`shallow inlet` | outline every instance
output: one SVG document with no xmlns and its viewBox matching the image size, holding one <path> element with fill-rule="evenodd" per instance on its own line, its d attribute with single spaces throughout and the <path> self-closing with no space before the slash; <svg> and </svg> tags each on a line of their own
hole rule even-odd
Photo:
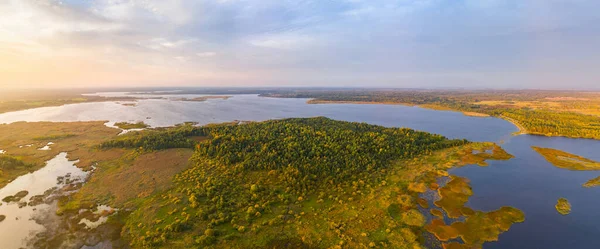
<svg viewBox="0 0 600 249">
<path fill-rule="evenodd" d="M 56 201 L 52 198 L 59 194 L 57 190 L 59 190 L 65 186 L 83 182 L 86 178 L 88 173 L 81 170 L 73 165 L 78 161 L 68 161 L 67 154 L 63 152 L 47 162 L 45 167 L 33 172 L 19 177 L 0 190 L 0 200 L 8 196 L 12 196 L 21 191 L 28 191 L 28 194 L 23 197 L 20 201 L 7 203 L 3 201 L 0 207 L 0 215 L 6 216 L 5 220 L 0 223 L 0 240 L 2 249 L 9 249 L 26 247 L 27 239 L 35 234 L 44 230 L 44 227 L 36 223 L 33 218 L 39 215 L 48 215 L 49 211 L 56 205 Z M 36 204 L 34 196 L 40 197 L 45 196 L 45 201 Z"/>
</svg>

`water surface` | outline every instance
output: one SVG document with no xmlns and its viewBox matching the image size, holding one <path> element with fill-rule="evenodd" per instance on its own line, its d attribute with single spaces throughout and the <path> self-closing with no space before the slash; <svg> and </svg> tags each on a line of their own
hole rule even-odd
<svg viewBox="0 0 600 249">
<path fill-rule="evenodd" d="M 498 242 L 486 244 L 485 249 L 536 248 L 553 249 L 575 248 L 580 249 L 596 249 L 600 247 L 600 188 L 587 188 L 581 187 L 585 182 L 600 175 L 600 171 L 572 171 L 555 167 L 530 147 L 534 146 L 554 148 L 586 157 L 600 162 L 600 142 L 595 140 L 561 138 L 554 137 L 526 136 L 513 137 L 501 146 L 516 157 L 508 161 L 492 161 L 488 167 L 469 166 L 451 170 L 450 173 L 470 178 L 474 193 L 468 204 L 472 208 L 488 211 L 495 210 L 502 206 L 513 206 L 525 212 L 526 222 L 513 225 L 510 231 L 501 235 Z M 572 205 L 572 212 L 568 215 L 564 216 L 558 213 L 554 206 L 560 197 L 566 197 Z"/>
<path fill-rule="evenodd" d="M 406 127 L 444 135 L 451 138 L 466 138 L 473 141 L 484 141 L 503 142 L 502 147 L 515 156 L 513 160 L 492 162 L 488 167 L 470 166 L 452 170 L 451 173 L 468 177 L 475 193 L 468 204 L 475 209 L 489 211 L 505 206 L 513 206 L 525 211 L 527 221 L 513 226 L 510 231 L 500 236 L 500 241 L 486 244 L 485 249 L 543 248 L 548 249 L 562 249 L 566 248 L 589 249 L 600 249 L 600 210 L 600 188 L 586 189 L 580 186 L 590 179 L 599 176 L 600 172 L 583 172 L 558 169 L 547 162 L 529 147 L 534 146 L 555 148 L 600 161 L 600 141 L 580 139 L 554 138 L 534 136 L 510 136 L 518 129 L 506 121 L 495 118 L 469 117 L 457 112 L 439 111 L 399 105 L 323 104 L 314 105 L 306 104 L 306 99 L 261 98 L 255 95 L 236 95 L 228 100 L 212 99 L 202 102 L 176 101 L 181 98 L 193 98 L 203 95 L 171 95 L 165 96 L 149 95 L 145 97 L 164 97 L 168 99 L 146 99 L 137 101 L 137 106 L 122 105 L 129 102 L 108 102 L 75 104 L 56 107 L 50 107 L 0 114 L 0 123 L 9 123 L 19 121 L 87 121 L 104 120 L 114 122 L 132 122 L 143 121 L 154 127 L 170 126 L 176 124 L 191 121 L 201 124 L 228 122 L 236 120 L 255 121 L 293 117 L 306 117 L 323 116 L 339 120 L 363 122 L 391 127 Z M 562 216 L 553 208 L 559 197 L 568 198 L 573 207 L 571 215 Z M 125 93 L 106 93 L 100 95 L 125 96 Z M 0 236 L 6 233 L 0 229 Z M 6 223 L 0 223 L 1 229 Z"/>
<path fill-rule="evenodd" d="M 67 158 L 67 153 L 61 153 L 52 159 L 46 162 L 46 166 L 34 172 L 23 175 L 11 182 L 0 190 L 0 199 L 14 195 L 22 190 L 29 191 L 27 195 L 19 201 L 21 205 L 17 202 L 3 203 L 0 207 L 0 215 L 5 215 L 6 219 L 0 223 L 0 238 L 1 248 L 11 249 L 25 247 L 27 240 L 32 236 L 44 230 L 44 227 L 36 222 L 34 218 L 38 215 L 44 216 L 53 214 L 47 210 L 53 210 L 52 206 L 56 205 L 55 201 L 48 201 L 64 186 L 84 181 L 87 173 L 73 165 L 78 161 L 69 161 Z M 45 195 L 44 199 L 50 203 L 33 203 L 31 197 Z M 57 179 L 61 177 L 61 182 Z"/>
<path fill-rule="evenodd" d="M 106 102 L 74 104 L 55 107 L 47 107 L 8 113 L 0 114 L 0 123 L 9 123 L 21 121 L 51 121 L 56 122 L 105 120 L 115 122 L 132 122 L 143 121 L 153 127 L 164 127 L 190 121 L 202 124 L 227 122 L 236 120 L 251 121 L 259 121 L 295 117 L 306 117 L 323 116 L 339 120 L 363 122 L 391 127 L 406 127 L 444 135 L 453 138 L 464 138 L 476 141 L 497 141 L 510 137 L 510 133 L 517 130 L 513 125 L 501 119 L 489 118 L 468 117 L 458 112 L 439 111 L 399 105 L 325 104 L 306 104 L 307 99 L 296 99 L 266 98 L 255 95 L 235 95 L 227 100 L 219 99 L 210 99 L 204 102 L 182 101 L 175 101 L 175 99 L 200 97 L 206 95 L 169 95 L 164 97 L 170 99 L 149 99 L 139 100 L 136 106 L 127 106 L 122 104 L 127 102 Z M 125 96 L 123 93 L 103 94 L 103 96 Z M 155 95 L 131 95 L 138 97 L 162 97 Z"/>
</svg>

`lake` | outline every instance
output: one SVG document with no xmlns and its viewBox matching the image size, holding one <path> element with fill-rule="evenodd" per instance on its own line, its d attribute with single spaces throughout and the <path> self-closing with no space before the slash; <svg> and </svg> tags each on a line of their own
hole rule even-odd
<svg viewBox="0 0 600 249">
<path fill-rule="evenodd" d="M 0 240 L 2 244 L 2 248 L 19 248 L 27 244 L 26 239 L 34 235 L 38 232 L 45 231 L 44 227 L 36 222 L 41 216 L 54 215 L 57 197 L 62 194 L 59 190 L 68 185 L 84 181 L 88 174 L 75 166 L 76 161 L 68 161 L 67 154 L 63 152 L 47 162 L 45 167 L 31 173 L 20 176 L 8 184 L 0 190 L 0 198 L 13 195 L 25 189 L 28 193 L 22 197 L 21 201 L 8 203 L 4 201 L 0 207 L 0 214 L 6 216 L 6 219 L 0 223 Z M 39 198 L 37 202 L 30 198 L 35 196 Z"/>
<path fill-rule="evenodd" d="M 517 137 L 510 135 L 518 129 L 508 122 L 497 118 L 468 117 L 458 112 L 439 111 L 399 105 L 319 104 L 306 104 L 307 99 L 291 99 L 263 98 L 256 95 L 236 95 L 228 99 L 210 99 L 204 102 L 178 101 L 179 98 L 193 98 L 204 95 L 131 95 L 138 97 L 163 97 L 168 99 L 146 99 L 135 102 L 108 102 L 73 104 L 57 107 L 50 107 L 0 114 L 0 124 L 21 121 L 51 121 L 55 122 L 105 120 L 112 123 L 125 121 L 130 122 L 143 121 L 154 127 L 162 127 L 190 121 L 201 124 L 218 123 L 237 120 L 256 121 L 294 117 L 306 117 L 323 116 L 338 120 L 364 122 L 391 127 L 406 127 L 443 135 L 452 138 L 464 138 L 474 141 L 488 141 L 497 142 L 516 158 L 508 161 L 492 161 L 488 167 L 470 166 L 451 170 L 452 174 L 468 177 L 475 193 L 467 205 L 475 209 L 489 211 L 505 206 L 513 206 L 525 211 L 527 221 L 513 226 L 510 231 L 501 235 L 499 242 L 485 244 L 485 248 L 495 249 L 532 248 L 557 249 L 572 248 L 585 249 L 600 248 L 600 241 L 596 237 L 600 232 L 600 214 L 597 210 L 600 205 L 600 188 L 585 189 L 581 185 L 587 181 L 598 176 L 600 172 L 572 171 L 556 168 L 529 147 L 534 146 L 555 148 L 600 161 L 600 141 L 580 139 L 554 138 L 523 135 Z M 559 197 L 566 197 L 574 208 L 570 215 L 562 216 L 553 208 Z M 126 93 L 99 93 L 103 96 L 126 96 Z"/>
<path fill-rule="evenodd" d="M 56 122 L 105 120 L 115 122 L 132 122 L 143 121 L 153 127 L 164 127 L 191 121 L 203 124 L 228 122 L 236 120 L 249 121 L 259 121 L 295 117 L 308 117 L 323 116 L 338 120 L 364 122 L 392 127 L 406 127 L 444 135 L 453 138 L 464 138 L 475 141 L 497 141 L 510 138 L 511 133 L 517 131 L 516 127 L 505 121 L 493 118 L 486 118 L 468 117 L 456 112 L 446 112 L 399 105 L 324 104 L 306 104 L 307 99 L 295 99 L 265 98 L 254 95 L 236 95 L 226 100 L 220 99 L 210 99 L 204 102 L 180 101 L 165 99 L 146 99 L 137 101 L 135 106 L 126 105 L 134 102 L 106 102 L 73 104 L 56 107 L 47 107 L 8 113 L 0 114 L 0 123 L 10 123 L 20 121 L 51 121 Z M 110 93 L 97 95 L 107 96 L 159 97 L 156 95 L 131 95 Z M 192 98 L 207 95 L 166 95 L 169 99 Z"/>
<path fill-rule="evenodd" d="M 488 167 L 469 166 L 451 170 L 449 173 L 470 178 L 474 193 L 468 204 L 472 208 L 488 211 L 496 209 L 501 206 L 513 206 L 522 210 L 526 216 L 526 222 L 513 225 L 509 232 L 501 235 L 498 242 L 488 243 L 484 248 L 495 249 L 518 248 L 550 248 L 554 249 L 569 248 L 587 249 L 600 248 L 600 242 L 597 238 L 600 234 L 600 188 L 587 188 L 581 187 L 585 182 L 600 175 L 600 171 L 572 171 L 555 167 L 530 147 L 535 146 L 553 148 L 580 155 L 600 162 L 600 141 L 581 139 L 575 139 L 521 135 L 508 140 L 501 146 L 507 151 L 516 157 L 508 161 L 491 161 Z M 572 205 L 572 212 L 568 215 L 564 216 L 558 213 L 554 206 L 560 197 L 566 197 Z"/>
</svg>

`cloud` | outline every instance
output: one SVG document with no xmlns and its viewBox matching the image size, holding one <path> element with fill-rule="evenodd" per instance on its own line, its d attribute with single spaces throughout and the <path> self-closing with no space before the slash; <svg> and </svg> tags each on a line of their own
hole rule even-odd
<svg viewBox="0 0 600 249">
<path fill-rule="evenodd" d="M 147 41 L 143 41 L 139 42 L 140 46 L 141 46 L 154 50 L 176 49 L 193 43 L 197 41 L 197 39 L 186 39 L 170 40 L 166 38 L 162 37 L 158 37 L 160 38 L 153 38 Z"/>
<path fill-rule="evenodd" d="M 193 6 L 194 1 L 176 0 L 165 1 L 161 0 L 97 0 L 92 4 L 91 11 L 97 15 L 113 20 L 136 23 L 142 20 L 175 25 L 183 25 L 193 20 L 193 8 L 188 8 Z"/>
<path fill-rule="evenodd" d="M 85 32 L 91 32 L 100 33 L 116 31 L 122 28 L 122 25 L 91 15 L 87 15 L 85 11 L 81 11 L 77 9 L 66 6 L 50 0 L 30 1 L 32 0 L 10 0 L 0 4 L 0 10 L 3 14 L 0 17 L 0 29 L 3 33 L 2 39 L 11 36 L 17 38 L 27 38 L 31 39 L 49 37 L 61 34 L 67 34 Z"/>
<path fill-rule="evenodd" d="M 249 42 L 251 45 L 259 47 L 277 49 L 287 50 L 302 49 L 312 45 L 317 42 L 315 38 L 307 35 L 296 34 L 292 33 L 285 34 L 267 35 L 260 37 L 251 39 Z"/>
<path fill-rule="evenodd" d="M 217 53 L 215 52 L 202 52 L 195 54 L 199 57 L 203 57 L 204 58 L 209 57 L 213 57 L 217 55 Z"/>
<path fill-rule="evenodd" d="M 569 79 L 583 86 L 600 80 L 594 69 L 600 67 L 600 54 L 596 45 L 600 40 L 599 15 L 600 2 L 592 0 L 478 0 L 453 1 L 449 0 L 285 0 L 55 0 L 3 0 L 0 6 L 0 72 L 10 74 L 12 82 L 34 82 L 26 75 L 41 74 L 38 80 L 50 85 L 60 85 L 64 82 L 85 82 L 88 75 L 102 75 L 106 85 L 128 82 L 140 84 L 167 84 L 173 79 L 192 84 L 211 82 L 231 83 L 241 80 L 257 84 L 265 82 L 321 85 L 374 84 L 403 87 L 410 86 L 411 80 L 420 84 L 445 85 L 443 77 L 453 78 L 453 83 L 465 79 L 475 85 L 486 84 L 502 86 L 508 81 L 524 84 L 537 84 L 536 79 L 547 84 L 552 77 L 541 76 L 540 71 L 561 74 L 553 84 L 559 84 Z M 55 78 L 43 65 L 65 65 Z M 69 78 L 67 64 L 80 72 Z"/>
</svg>

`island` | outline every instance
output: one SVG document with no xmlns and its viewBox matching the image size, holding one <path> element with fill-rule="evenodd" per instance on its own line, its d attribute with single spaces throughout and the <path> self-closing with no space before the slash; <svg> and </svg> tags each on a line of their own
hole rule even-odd
<svg viewBox="0 0 600 249">
<path fill-rule="evenodd" d="M 549 148 L 543 148 L 534 146 L 531 148 L 541 155 L 549 162 L 556 167 L 565 169 L 581 171 L 587 171 L 600 170 L 600 163 L 577 155 L 565 152 L 560 150 Z"/>
<path fill-rule="evenodd" d="M 600 186 L 600 176 L 590 180 L 583 184 L 583 186 L 587 188 L 591 188 Z"/>
<path fill-rule="evenodd" d="M 559 198 L 555 207 L 558 212 L 563 215 L 567 215 L 570 214 L 571 210 L 571 205 L 566 198 Z"/>
</svg>

